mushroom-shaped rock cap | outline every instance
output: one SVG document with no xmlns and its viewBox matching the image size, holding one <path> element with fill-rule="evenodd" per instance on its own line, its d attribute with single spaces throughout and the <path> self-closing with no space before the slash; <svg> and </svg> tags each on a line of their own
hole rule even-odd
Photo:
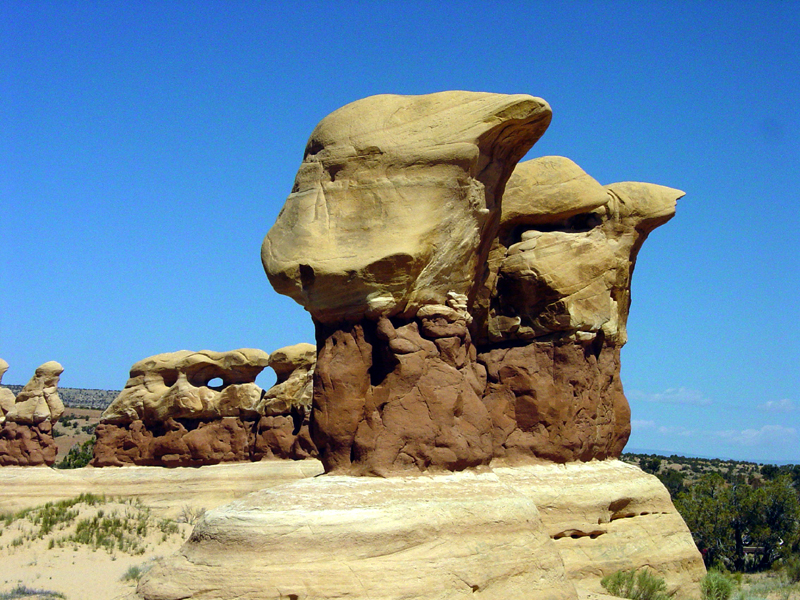
<svg viewBox="0 0 800 600">
<path fill-rule="evenodd" d="M 509 225 L 550 223 L 563 220 L 575 215 L 589 212 L 607 204 L 609 199 L 605 188 L 570 159 L 558 156 L 545 156 L 518 164 L 509 180 L 503 197 L 502 220 L 503 228 Z"/>
<path fill-rule="evenodd" d="M 58 377 L 63 373 L 64 369 L 62 365 L 55 361 L 49 361 L 36 368 L 35 372 L 35 377 L 49 378 Z"/>
<path fill-rule="evenodd" d="M 675 213 L 677 200 L 685 195 L 684 191 L 660 185 L 640 182 L 619 182 L 604 186 L 617 201 L 616 206 L 620 220 L 633 224 L 640 233 L 647 233 L 671 219 Z"/>
<path fill-rule="evenodd" d="M 64 407 L 57 393 L 59 378 L 63 371 L 62 365 L 54 361 L 49 361 L 37 367 L 33 376 L 16 397 L 15 403 L 8 412 L 6 416 L 8 421 L 31 425 L 40 423 L 47 420 L 55 423 L 63 413 Z"/>
<path fill-rule="evenodd" d="M 137 362 L 131 367 L 130 376 L 125 387 L 104 412 L 100 420 L 105 423 L 124 424 L 137 420 L 143 420 L 149 423 L 166 421 L 170 418 L 210 419 L 231 416 L 253 416 L 263 391 L 254 382 L 259 373 L 269 364 L 269 354 L 257 349 L 244 348 L 226 352 L 184 350 L 152 356 Z M 221 386 L 209 385 L 217 377 L 222 381 Z"/>
<path fill-rule="evenodd" d="M 130 376 L 134 377 L 150 373 L 158 373 L 175 371 L 185 372 L 189 380 L 196 385 L 205 385 L 212 379 L 219 377 L 227 384 L 246 383 L 254 381 L 256 376 L 269 364 L 269 354 L 259 349 L 244 348 L 226 352 L 219 352 L 207 350 L 195 351 L 182 350 L 170 353 L 163 353 L 149 357 L 137 362 L 131 367 Z"/>
<path fill-rule="evenodd" d="M 8 369 L 9 365 L 6 361 L 1 358 L 0 359 L 0 382 L 2 382 L 2 379 L 5 373 Z"/>
<path fill-rule="evenodd" d="M 479 267 L 484 262 L 499 219 L 499 197 L 516 163 L 545 132 L 552 114 L 546 101 L 531 96 L 452 91 L 420 96 L 379 95 L 354 102 L 325 117 L 312 133 L 292 191 L 262 247 L 262 261 L 273 288 L 297 300 L 321 323 L 360 319 L 364 315 L 411 314 L 424 304 L 445 304 L 448 292 L 469 296 Z"/>
<path fill-rule="evenodd" d="M 309 343 L 301 343 L 278 349 L 270 354 L 269 365 L 275 372 L 277 376 L 277 383 L 285 381 L 289 378 L 292 373 L 299 369 L 307 371 L 314 367 L 316 360 L 316 346 Z"/>
</svg>

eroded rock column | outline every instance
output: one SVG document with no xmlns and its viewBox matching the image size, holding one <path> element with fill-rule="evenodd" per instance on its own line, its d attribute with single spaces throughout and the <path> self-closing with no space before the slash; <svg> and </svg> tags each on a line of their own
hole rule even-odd
<svg viewBox="0 0 800 600">
<path fill-rule="evenodd" d="M 538 460 L 565 462 L 619 457 L 630 434 L 630 411 L 620 380 L 620 351 L 627 339 L 626 324 L 629 310 L 631 277 L 639 249 L 651 231 L 674 216 L 675 204 L 683 192 L 652 184 L 628 182 L 602 186 L 571 161 L 562 157 L 544 157 L 518 164 L 504 194 L 500 228 L 489 255 L 489 273 L 473 307 L 479 362 L 487 368 L 488 380 L 484 401 L 492 415 L 495 458 L 516 464 Z"/>
<path fill-rule="evenodd" d="M 458 469 L 489 463 L 492 457 L 492 424 L 483 401 L 485 370 L 479 365 L 470 330 L 469 304 L 486 275 L 485 262 L 498 228 L 502 191 L 516 163 L 545 131 L 551 117 L 548 103 L 530 96 L 458 92 L 446 92 L 424 96 L 377 96 L 354 102 L 324 118 L 312 134 L 292 192 L 262 247 L 262 260 L 274 289 L 295 299 L 310 312 L 316 324 L 318 357 L 314 380 L 312 433 L 327 472 L 382 474 L 405 470 Z"/>
<path fill-rule="evenodd" d="M 56 461 L 57 447 L 53 438 L 53 427 L 64 411 L 64 406 L 57 392 L 59 378 L 64 368 L 56 361 L 50 361 L 38 367 L 30 380 L 11 403 L 13 396 L 7 389 L 0 389 L 0 393 L 5 392 L 10 393 L 0 395 L 0 406 L 5 413 L 0 421 L 0 465 L 25 466 L 51 465 Z M 0 366 L 0 380 L 8 365 L 3 360 Z"/>
</svg>

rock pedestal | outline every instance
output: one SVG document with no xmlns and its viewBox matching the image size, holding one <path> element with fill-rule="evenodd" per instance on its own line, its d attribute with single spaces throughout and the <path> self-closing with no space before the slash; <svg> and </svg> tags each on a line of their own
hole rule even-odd
<svg viewBox="0 0 800 600">
<path fill-rule="evenodd" d="M 704 565 L 688 531 L 658 479 L 618 460 L 560 465 L 541 465 L 412 477 L 375 478 L 331 476 L 308 479 L 262 491 L 207 513 L 179 554 L 159 562 L 140 582 L 136 597 L 149 600 L 250 599 L 342 600 L 346 598 L 391 600 L 434 598 L 441 600 L 469 598 L 542 600 L 575 599 L 603 591 L 599 579 L 617 570 L 647 566 L 666 579 L 670 591 L 682 597 L 698 596 Z"/>
<path fill-rule="evenodd" d="M 51 465 L 56 461 L 57 447 L 53 437 L 53 426 L 63 413 L 64 407 L 57 393 L 58 381 L 63 368 L 58 362 L 50 361 L 37 368 L 33 376 L 16 397 L 5 388 L 0 388 L 0 443 L 0 466 L 28 466 Z M 3 360 L 0 366 L 0 381 L 8 365 Z"/>
</svg>

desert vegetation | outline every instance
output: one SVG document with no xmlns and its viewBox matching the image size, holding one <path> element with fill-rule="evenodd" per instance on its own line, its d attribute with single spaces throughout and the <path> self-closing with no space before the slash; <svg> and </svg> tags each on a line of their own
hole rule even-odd
<svg viewBox="0 0 800 600">
<path fill-rule="evenodd" d="M 117 552 L 141 556 L 147 549 L 148 534 L 156 532 L 164 542 L 171 536 L 179 535 L 181 529 L 176 521 L 154 517 L 150 509 L 137 500 L 116 501 L 92 494 L 82 494 L 72 499 L 47 503 L 38 507 L 0 516 L 0 547 L 13 548 L 24 546 L 39 541 L 46 543 L 48 549 L 70 547 L 87 546 L 93 550 L 102 550 L 112 555 Z"/>
<path fill-rule="evenodd" d="M 157 556 L 172 553 L 185 540 L 192 526 L 179 518 L 174 519 L 157 516 L 137 498 L 119 499 L 87 493 L 72 498 L 0 515 L 0 555 L 6 568 L 0 572 L 0 600 L 22 598 L 46 599 L 92 597 L 84 595 L 90 587 L 95 597 L 110 597 L 135 584 L 150 567 Z M 197 520 L 202 511 L 185 509 Z M 75 571 L 80 564 L 80 575 Z"/>
<path fill-rule="evenodd" d="M 658 477 L 669 491 L 678 510 L 684 519 L 709 571 L 709 575 L 703 585 L 704 597 L 714 600 L 800 597 L 800 465 L 762 465 L 752 462 L 670 456 L 623 454 L 623 459 Z"/>
</svg>

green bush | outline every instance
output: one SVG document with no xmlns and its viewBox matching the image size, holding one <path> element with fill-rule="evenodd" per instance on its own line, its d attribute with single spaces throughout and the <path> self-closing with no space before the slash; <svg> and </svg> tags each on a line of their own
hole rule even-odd
<svg viewBox="0 0 800 600">
<path fill-rule="evenodd" d="M 94 437 L 81 444 L 76 444 L 70 449 L 68 453 L 62 461 L 55 466 L 59 469 L 68 469 L 81 468 L 87 466 L 93 457 L 94 447 L 96 439 Z"/>
<path fill-rule="evenodd" d="M 785 561 L 785 573 L 788 579 L 791 583 L 795 583 L 800 582 L 800 556 L 794 555 Z"/>
<path fill-rule="evenodd" d="M 729 600 L 734 590 L 734 582 L 725 575 L 717 571 L 709 571 L 701 582 L 701 594 L 702 600 Z"/>
<path fill-rule="evenodd" d="M 141 578 L 149 569 L 149 567 L 143 566 L 134 566 L 130 566 L 120 579 L 121 581 L 126 582 L 138 582 Z"/>
<path fill-rule="evenodd" d="M 666 583 L 664 579 L 652 573 L 645 568 L 638 572 L 634 569 L 624 571 L 619 571 L 605 577 L 601 581 L 601 585 L 612 595 L 633 600 L 667 600 L 671 597 L 666 591 Z"/>
<path fill-rule="evenodd" d="M 45 590 L 33 589 L 19 583 L 11 592 L 0 593 L 0 600 L 14 600 L 34 596 L 43 600 L 60 599 L 66 599 L 65 595 L 59 592 Z"/>
</svg>

